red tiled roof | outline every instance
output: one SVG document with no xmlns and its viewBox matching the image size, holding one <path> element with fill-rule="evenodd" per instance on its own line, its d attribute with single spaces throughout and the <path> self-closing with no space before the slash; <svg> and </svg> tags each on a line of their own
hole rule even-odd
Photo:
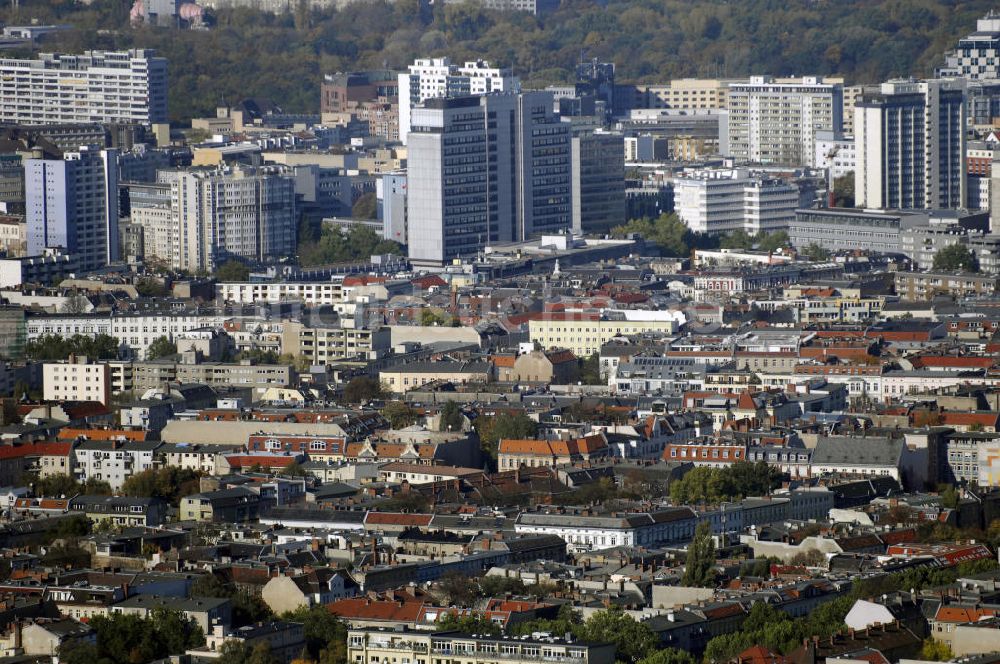
<svg viewBox="0 0 1000 664">
<path fill-rule="evenodd" d="M 1000 413 L 991 412 L 985 413 L 953 412 L 940 412 L 942 425 L 951 426 L 967 426 L 976 424 L 993 427 L 997 424 Z"/>
<path fill-rule="evenodd" d="M 993 366 L 994 362 L 993 358 L 989 357 L 961 356 L 954 356 L 947 355 L 943 356 L 921 356 L 914 359 L 912 363 L 915 368 L 938 367 L 967 368 L 989 368 Z"/>
<path fill-rule="evenodd" d="M 562 363 L 575 362 L 577 359 L 575 355 L 569 350 L 560 350 L 547 353 L 547 357 L 553 365 Z"/>
<path fill-rule="evenodd" d="M 36 456 L 68 456 L 72 449 L 72 443 L 66 442 L 49 442 L 41 441 L 20 445 L 10 445 L 0 446 L 0 459 L 6 459 Z"/>
<path fill-rule="evenodd" d="M 419 277 L 411 280 L 411 283 L 423 289 L 428 289 L 432 287 L 443 287 L 447 286 L 447 282 L 437 275 L 426 275 L 428 276 Z"/>
<path fill-rule="evenodd" d="M 745 650 L 737 655 L 736 660 L 739 664 L 784 664 L 789 660 L 785 656 L 775 653 L 760 645 L 756 645 Z"/>
<path fill-rule="evenodd" d="M 416 622 L 424 606 L 422 601 L 392 601 L 372 600 L 368 598 L 348 598 L 335 601 L 325 606 L 331 614 L 347 619 L 396 621 L 401 622 Z"/>
<path fill-rule="evenodd" d="M 373 284 L 383 284 L 387 281 L 386 277 L 373 276 L 369 275 L 361 275 L 357 276 L 351 276 L 345 277 L 342 283 L 345 286 L 359 286 Z"/>
<path fill-rule="evenodd" d="M 590 435 L 574 440 L 548 440 L 526 439 L 504 439 L 500 441 L 499 452 L 510 454 L 522 454 L 549 456 L 565 456 L 577 454 L 589 454 L 607 447 L 607 441 L 600 435 Z"/>
<path fill-rule="evenodd" d="M 490 358 L 493 363 L 495 367 L 513 367 L 516 361 L 516 357 L 512 355 L 497 355 Z"/>
<path fill-rule="evenodd" d="M 965 607 L 950 605 L 942 605 L 938 609 L 935 615 L 935 620 L 942 622 L 962 623 L 975 622 L 985 617 L 991 617 L 996 615 L 996 610 L 990 608 L 970 607 Z"/>
<path fill-rule="evenodd" d="M 378 512 L 369 511 L 365 520 L 365 524 L 378 525 L 421 526 L 425 527 L 429 525 L 432 518 L 432 514 L 410 514 L 406 513 Z"/>
</svg>

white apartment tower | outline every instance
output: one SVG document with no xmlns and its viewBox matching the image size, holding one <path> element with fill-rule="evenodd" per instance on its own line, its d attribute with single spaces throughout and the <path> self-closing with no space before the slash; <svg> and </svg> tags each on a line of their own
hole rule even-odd
<svg viewBox="0 0 1000 664">
<path fill-rule="evenodd" d="M 167 60 L 156 56 L 152 50 L 134 49 L 127 51 L 88 51 L 81 55 L 59 54 L 41 54 L 36 60 L 0 58 L 0 122 L 22 124 L 96 123 L 135 123 L 148 125 L 167 122 Z"/>
<path fill-rule="evenodd" d="M 63 159 L 29 159 L 25 161 L 25 184 L 28 255 L 39 255 L 47 248 L 59 247 L 76 258 L 78 267 L 85 271 L 105 266 L 118 259 L 118 178 L 116 150 L 102 150 L 91 147 L 81 147 L 78 151 L 64 153 Z"/>
<path fill-rule="evenodd" d="M 678 215 L 692 231 L 717 235 L 743 230 L 750 234 L 786 230 L 795 217 L 795 211 L 799 204 L 798 188 L 777 180 L 753 177 L 747 169 L 690 172 L 674 180 L 675 206 Z"/>
<path fill-rule="evenodd" d="M 409 255 L 412 261 L 440 264 L 461 256 L 470 256 L 490 243 L 516 241 L 542 233 L 560 232 L 572 224 L 570 129 L 553 114 L 552 93 L 535 92 L 428 100 L 423 107 L 414 109 L 411 140 L 408 150 L 407 207 Z"/>
<path fill-rule="evenodd" d="M 962 209 L 966 203 L 965 126 L 966 114 L 965 81 L 960 79 L 926 81 L 896 80 L 882 84 L 879 92 L 866 94 L 855 106 L 855 202 L 858 207 L 882 209 Z"/>
<path fill-rule="evenodd" d="M 401 142 L 406 143 L 411 124 L 412 109 L 428 99 L 483 95 L 495 92 L 520 92 L 520 80 L 512 74 L 512 69 L 491 67 L 489 63 L 482 60 L 467 62 L 462 66 L 452 64 L 448 58 L 418 59 L 408 69 L 408 73 L 398 74 L 399 104 L 399 130 Z"/>
<path fill-rule="evenodd" d="M 821 77 L 803 77 L 800 82 L 777 82 L 771 77 L 753 76 L 749 82 L 729 83 L 728 95 L 729 122 L 728 126 L 730 155 L 739 163 L 749 163 L 766 165 L 814 166 L 816 131 L 840 132 L 842 128 L 843 90 L 841 83 L 825 83 Z"/>
</svg>

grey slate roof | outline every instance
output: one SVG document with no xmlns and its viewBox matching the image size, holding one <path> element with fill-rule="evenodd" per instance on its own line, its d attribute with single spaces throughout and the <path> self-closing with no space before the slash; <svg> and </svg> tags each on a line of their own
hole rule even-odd
<svg viewBox="0 0 1000 664">
<path fill-rule="evenodd" d="M 874 437 L 824 437 L 819 439 L 813 454 L 813 463 L 819 465 L 832 465 L 852 467 L 857 466 L 898 466 L 905 441 Z"/>
</svg>

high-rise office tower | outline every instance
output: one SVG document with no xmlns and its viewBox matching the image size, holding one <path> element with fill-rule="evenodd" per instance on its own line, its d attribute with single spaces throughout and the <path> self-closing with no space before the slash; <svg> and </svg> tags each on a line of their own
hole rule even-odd
<svg viewBox="0 0 1000 664">
<path fill-rule="evenodd" d="M 439 264 L 460 256 L 470 256 L 490 243 L 520 240 L 541 233 L 561 231 L 572 226 L 570 149 L 569 127 L 554 116 L 551 93 L 535 92 L 429 100 L 414 110 L 410 145 L 408 149 L 407 206 L 409 256 L 413 261 Z"/>
<path fill-rule="evenodd" d="M 731 83 L 728 90 L 728 132 L 729 154 L 739 163 L 798 166 L 813 165 L 815 150 L 815 135 L 817 131 L 842 131 L 843 89 L 839 83 L 826 83 L 820 77 L 806 77 L 797 82 L 779 82 L 769 77 L 755 76 L 749 82 Z"/>
<path fill-rule="evenodd" d="M 607 233 L 612 227 L 626 223 L 625 170 L 624 137 L 619 133 L 610 133 L 581 130 L 574 134 L 571 141 L 572 205 L 573 231 L 580 233 Z"/>
<path fill-rule="evenodd" d="M 167 60 L 156 56 L 152 50 L 135 49 L 121 52 L 89 51 L 81 55 L 59 54 L 42 54 L 35 60 L 0 58 L 0 122 L 23 124 L 90 123 L 125 123 L 150 124 L 167 122 Z"/>
<path fill-rule="evenodd" d="M 856 103 L 854 124 L 856 153 L 855 200 L 857 207 L 889 209 L 948 209 L 963 208 L 966 202 L 965 131 L 965 81 L 960 79 L 944 80 L 937 79 L 924 81 L 898 80 L 883 83 L 878 93 L 867 93 Z"/>
<path fill-rule="evenodd" d="M 96 269 L 118 259 L 118 179 L 116 150 L 102 150 L 91 147 L 81 147 L 78 151 L 65 153 L 62 159 L 30 159 L 25 162 L 26 215 L 28 253 L 35 256 L 50 247 L 60 247 L 75 257 L 80 270 Z"/>
<path fill-rule="evenodd" d="M 520 92 L 520 82 L 511 69 L 491 67 L 489 62 L 483 61 L 466 62 L 463 66 L 452 64 L 448 58 L 417 59 L 407 72 L 398 74 L 399 113 L 399 138 L 405 145 L 411 125 L 411 114 L 413 109 L 426 100 L 437 98 L 451 98 L 471 95 L 475 96 L 499 92 Z"/>
</svg>

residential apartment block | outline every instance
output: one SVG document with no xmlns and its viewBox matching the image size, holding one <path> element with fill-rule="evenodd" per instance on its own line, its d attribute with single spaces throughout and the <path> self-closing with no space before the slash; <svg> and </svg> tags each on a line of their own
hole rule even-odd
<svg viewBox="0 0 1000 664">
<path fill-rule="evenodd" d="M 578 357 L 586 357 L 599 352 L 602 346 L 615 336 L 636 334 L 642 332 L 657 331 L 670 334 L 676 331 L 679 323 L 673 311 L 660 311 L 618 310 L 601 313 L 555 313 L 545 314 L 529 321 L 529 337 L 532 342 L 541 345 L 542 349 L 561 348 L 570 350 Z"/>
<path fill-rule="evenodd" d="M 43 396 L 46 401 L 96 401 L 108 406 L 111 398 L 111 380 L 110 369 L 107 363 L 90 361 L 86 356 L 70 356 L 67 362 L 43 364 Z"/>
<path fill-rule="evenodd" d="M 90 479 L 108 482 L 113 490 L 118 491 L 130 476 L 154 468 L 154 452 L 162 444 L 157 441 L 132 441 L 86 440 L 74 447 L 75 463 L 74 475 L 80 483 Z"/>
<path fill-rule="evenodd" d="M 0 122 L 18 124 L 98 123 L 129 123 L 150 124 L 167 122 L 167 60 L 156 56 L 153 50 L 134 49 L 127 51 L 88 51 L 80 55 L 43 53 L 36 60 L 0 58 Z"/>
<path fill-rule="evenodd" d="M 520 92 L 520 81 L 509 68 L 492 67 L 489 62 L 480 60 L 467 62 L 462 66 L 452 64 L 448 58 L 418 59 L 408 67 L 408 72 L 398 74 L 399 120 L 399 138 L 404 144 L 408 143 L 413 109 L 429 99 L 484 95 L 496 92 Z"/>
<path fill-rule="evenodd" d="M 814 166 L 816 131 L 840 132 L 842 128 L 843 92 L 840 83 L 827 83 L 820 77 L 804 77 L 797 83 L 779 82 L 764 76 L 753 76 L 749 82 L 730 83 L 728 90 L 728 107 L 729 111 L 728 134 L 729 153 L 737 162 L 769 165 Z"/>
</svg>

